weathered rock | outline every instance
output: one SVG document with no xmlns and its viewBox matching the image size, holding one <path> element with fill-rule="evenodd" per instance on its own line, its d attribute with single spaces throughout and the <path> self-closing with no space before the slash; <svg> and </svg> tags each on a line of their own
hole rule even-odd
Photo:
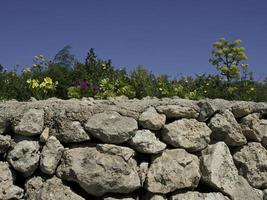
<svg viewBox="0 0 267 200">
<path fill-rule="evenodd" d="M 43 180 L 39 177 L 34 177 L 27 182 L 26 187 L 26 195 L 25 195 L 27 200 L 78 200 L 83 200 L 85 199 L 81 197 L 73 192 L 69 187 L 65 186 L 59 178 L 55 177 L 52 178 L 45 181 Z"/>
<path fill-rule="evenodd" d="M 129 143 L 133 148 L 139 152 L 144 153 L 152 154 L 156 154 L 163 151 L 166 147 L 166 144 L 160 141 L 155 135 L 155 134 L 148 130 L 139 130 L 135 132 L 135 136 L 130 139 Z"/>
<path fill-rule="evenodd" d="M 190 105 L 164 105 L 156 107 L 156 110 L 160 113 L 161 113 L 165 114 L 167 118 L 172 118 L 176 119 L 185 118 L 197 118 L 199 115 L 199 107 L 196 105 L 192 104 Z"/>
<path fill-rule="evenodd" d="M 8 161 L 12 166 L 15 170 L 20 172 L 25 176 L 31 176 L 38 167 L 39 161 L 39 146 L 38 142 L 32 141 L 28 141 L 24 140 L 16 144 L 14 148 L 8 154 L 7 159 Z"/>
<path fill-rule="evenodd" d="M 264 196 L 263 200 L 267 200 L 267 189 L 265 189 L 264 191 L 263 189 L 263 194 Z"/>
<path fill-rule="evenodd" d="M 40 142 L 42 143 L 46 143 L 47 139 L 48 141 L 49 135 L 49 129 L 47 126 L 43 131 L 40 136 Z"/>
<path fill-rule="evenodd" d="M 30 109 L 26 112 L 25 112 L 23 116 L 18 123 L 14 128 L 15 133 L 18 134 L 26 136 L 32 136 L 41 134 L 44 124 L 44 113 L 43 109 Z"/>
<path fill-rule="evenodd" d="M 148 169 L 149 167 L 149 163 L 147 162 L 144 162 L 140 163 L 140 164 L 138 168 L 138 172 L 140 179 L 140 180 L 142 187 L 144 183 L 147 176 Z"/>
<path fill-rule="evenodd" d="M 196 119 L 180 119 L 164 126 L 164 128 L 162 132 L 162 140 L 167 143 L 175 147 L 180 147 L 185 149 L 191 152 L 199 151 L 203 149 L 209 144 L 210 140 L 210 135 L 212 131 L 210 129 L 205 123 L 197 121 Z"/>
<path fill-rule="evenodd" d="M 108 143 L 112 143 L 117 144 L 122 143 L 128 140 L 134 135 L 134 131 L 138 129 L 137 122 L 135 119 L 127 117 L 121 116 L 119 113 L 115 112 L 105 112 L 103 113 L 95 114 L 89 119 L 85 125 L 85 129 L 91 134 L 102 141 Z"/>
<path fill-rule="evenodd" d="M 136 200 L 134 198 L 130 197 L 104 197 L 103 200 Z"/>
<path fill-rule="evenodd" d="M 62 156 L 64 148 L 56 138 L 57 137 L 51 136 L 47 141 L 44 147 L 43 147 L 40 159 L 40 168 L 43 173 L 50 174 L 54 174 Z"/>
<path fill-rule="evenodd" d="M 262 200 L 262 194 L 257 190 L 252 188 L 245 179 L 238 175 L 238 171 L 235 166 L 229 150 L 224 142 L 219 142 L 213 145 L 209 145 L 206 149 L 202 151 L 201 162 L 201 169 L 202 179 L 206 184 L 215 189 L 221 192 L 230 196 L 234 200 Z"/>
<path fill-rule="evenodd" d="M 264 135 L 263 134 L 263 130 L 264 128 L 262 124 L 261 125 L 260 114 L 258 113 L 252 113 L 254 114 L 250 114 L 244 117 L 240 120 L 241 128 L 242 128 L 242 132 L 246 138 L 247 140 L 251 141 L 260 142 L 262 139 Z"/>
<path fill-rule="evenodd" d="M 215 114 L 215 116 L 211 118 L 209 125 L 212 131 L 212 136 L 215 140 L 220 141 L 224 141 L 227 145 L 234 146 L 238 146 L 243 145 L 247 142 L 245 137 L 242 133 L 242 130 L 240 126 L 234 117 L 234 115 L 228 110 L 223 111 L 225 112 Z"/>
<path fill-rule="evenodd" d="M 14 180 L 13 177 L 12 172 L 10 171 L 8 163 L 0 161 L 0 199 L 3 200 L 12 200 L 10 199 L 17 200 L 22 199 L 24 191 L 20 188 L 17 186 L 13 185 Z"/>
<path fill-rule="evenodd" d="M 50 135 L 52 135 L 56 137 L 60 142 L 64 143 L 68 143 L 81 142 L 90 140 L 90 136 L 86 133 L 80 122 L 76 121 L 70 121 L 69 119 L 65 118 L 62 119 L 57 121 L 58 130 L 55 132 Z"/>
<path fill-rule="evenodd" d="M 2 154 L 6 152 L 11 145 L 11 137 L 9 135 L 3 136 L 5 135 L 0 135 L 0 154 Z"/>
<path fill-rule="evenodd" d="M 7 120 L 4 118 L 5 117 L 0 115 L 0 135 L 4 133 L 6 129 L 8 124 L 7 125 Z M 0 114 L 2 114 L 1 112 Z"/>
<path fill-rule="evenodd" d="M 234 118 L 240 118 L 245 116 L 254 112 L 257 112 L 263 105 L 258 104 L 258 105 L 253 102 L 241 101 L 238 101 L 234 102 L 231 108 L 232 111 L 234 116 L 236 117 Z"/>
<path fill-rule="evenodd" d="M 238 151 L 233 155 L 234 161 L 238 169 L 240 174 L 247 179 L 247 180 L 250 184 L 251 185 L 256 188 L 267 188 L 267 151 L 260 143 L 252 142 L 244 146 Z"/>
<path fill-rule="evenodd" d="M 267 120 L 266 119 L 262 119 L 261 122 L 262 127 L 263 125 L 263 133 L 262 144 L 267 150 Z"/>
<path fill-rule="evenodd" d="M 171 196 L 170 200 L 230 200 L 229 198 L 220 193 L 207 193 L 191 192 L 192 191 L 184 193 L 183 193 L 172 196 Z"/>
<path fill-rule="evenodd" d="M 97 196 L 101 196 L 107 192 L 120 193 L 129 193 L 133 191 L 141 186 L 140 181 L 137 170 L 132 165 L 128 163 L 120 156 L 98 152 L 96 148 L 74 148 L 76 149 L 71 149 L 64 152 L 62 161 L 60 166 L 58 167 L 57 172 L 58 176 L 65 180 L 77 182 L 87 193 Z"/>
<path fill-rule="evenodd" d="M 158 130 L 162 128 L 166 121 L 166 116 L 163 114 L 159 114 L 154 107 L 149 107 L 147 110 L 140 115 L 139 120 L 138 120 L 140 125 L 144 128 L 151 130 Z"/>
<path fill-rule="evenodd" d="M 165 150 L 161 155 L 155 156 L 149 168 L 145 184 L 145 188 L 149 191 L 154 193 L 158 193 L 165 194 L 174 191 L 178 189 L 189 188 L 194 188 L 198 185 L 200 178 L 199 161 L 197 156 L 188 153 L 183 149 L 174 149 L 172 150 Z"/>
<path fill-rule="evenodd" d="M 145 200 L 167 200 L 166 196 L 165 195 L 155 194 L 148 192 L 147 192 L 143 198 Z"/>
</svg>

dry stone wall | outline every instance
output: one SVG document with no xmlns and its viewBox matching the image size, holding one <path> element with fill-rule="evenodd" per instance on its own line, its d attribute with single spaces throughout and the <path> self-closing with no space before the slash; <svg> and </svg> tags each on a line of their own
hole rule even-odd
<svg viewBox="0 0 267 200">
<path fill-rule="evenodd" d="M 176 98 L 157 99 L 148 97 L 141 100 L 134 99 L 130 100 L 124 97 L 119 97 L 106 100 L 95 100 L 90 98 L 65 100 L 53 99 L 25 102 L 9 101 L 0 103 L 0 200 L 81 200 L 90 199 L 119 200 L 259 200 L 267 200 L 267 103 L 261 103 L 234 101 L 228 101 L 220 99 L 195 101 Z"/>
</svg>

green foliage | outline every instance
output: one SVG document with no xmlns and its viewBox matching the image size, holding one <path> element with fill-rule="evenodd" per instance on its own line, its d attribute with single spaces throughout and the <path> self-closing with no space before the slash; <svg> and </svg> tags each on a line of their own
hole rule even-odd
<svg viewBox="0 0 267 200">
<path fill-rule="evenodd" d="M 247 70 L 248 66 L 249 65 L 244 62 L 247 60 L 247 56 L 244 47 L 240 47 L 241 43 L 241 40 L 236 40 L 232 42 L 227 41 L 223 38 L 222 38 L 217 42 L 213 43 L 212 57 L 209 61 L 215 66 L 220 73 L 221 75 L 225 76 L 228 82 L 239 79 L 241 74 L 240 71 L 243 70 L 245 77 L 247 74 Z"/>
</svg>

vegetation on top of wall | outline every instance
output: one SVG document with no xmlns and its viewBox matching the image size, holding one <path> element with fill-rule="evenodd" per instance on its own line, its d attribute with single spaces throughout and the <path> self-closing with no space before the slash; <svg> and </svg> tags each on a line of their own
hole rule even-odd
<svg viewBox="0 0 267 200">
<path fill-rule="evenodd" d="M 237 40 L 230 42 L 222 38 L 213 44 L 212 56 L 209 60 L 218 70 L 218 75 L 206 74 L 202 74 L 191 77 L 182 77 L 178 79 L 172 79 L 165 75 L 156 75 L 149 71 L 143 66 L 139 65 L 132 72 L 127 72 L 125 68 L 117 68 L 113 66 L 111 60 L 104 60 L 99 58 L 95 53 L 94 49 L 90 49 L 84 63 L 78 62 L 70 51 L 70 46 L 66 46 L 57 53 L 54 59 L 48 60 L 42 55 L 35 56 L 33 65 L 25 68 L 20 74 L 15 71 L 8 71 L 0 64 L 0 100 L 16 99 L 22 101 L 27 100 L 31 97 L 38 99 L 44 99 L 54 97 L 64 99 L 73 98 L 92 97 L 102 99 L 111 96 L 117 96 L 124 95 L 130 98 L 142 98 L 147 96 L 164 97 L 178 96 L 182 98 L 194 99 L 209 98 L 222 98 L 230 100 L 238 100 L 267 101 L 267 76 L 263 82 L 254 81 L 253 74 L 248 70 L 247 57 L 245 50 L 241 45 L 241 41 Z"/>
</svg>

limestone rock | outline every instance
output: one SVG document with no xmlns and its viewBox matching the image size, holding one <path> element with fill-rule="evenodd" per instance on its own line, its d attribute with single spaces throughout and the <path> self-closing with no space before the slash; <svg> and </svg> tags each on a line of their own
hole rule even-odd
<svg viewBox="0 0 267 200">
<path fill-rule="evenodd" d="M 261 120 L 261 124 L 263 127 L 263 133 L 262 144 L 267 150 L 267 119 L 263 119 Z"/>
<path fill-rule="evenodd" d="M 263 200 L 267 200 L 267 189 L 263 190 L 264 197 Z"/>
<path fill-rule="evenodd" d="M 138 168 L 138 172 L 140 179 L 142 187 L 144 183 L 147 176 L 148 169 L 149 167 L 149 163 L 147 162 L 141 162 Z"/>
<path fill-rule="evenodd" d="M 155 135 L 155 134 L 148 130 L 139 130 L 135 132 L 135 135 L 129 142 L 130 145 L 139 152 L 141 153 L 156 154 L 161 152 L 166 148 L 166 144 L 160 141 Z"/>
<path fill-rule="evenodd" d="M 76 121 L 70 121 L 69 119 L 65 118 L 62 119 L 57 121 L 58 130 L 55 132 L 50 135 L 52 135 L 56 137 L 60 142 L 64 143 L 68 143 L 81 142 L 90 140 L 90 136 L 86 133 L 80 122 Z"/>
<path fill-rule="evenodd" d="M 170 200 L 230 200 L 229 198 L 220 193 L 207 193 L 191 192 L 185 192 L 187 193 L 183 193 L 175 195 L 170 198 Z"/>
<path fill-rule="evenodd" d="M 60 166 L 58 167 L 57 172 L 58 176 L 65 180 L 77 182 L 87 193 L 97 196 L 101 196 L 108 192 L 119 193 L 129 193 L 135 190 L 141 186 L 139 177 L 136 168 L 132 166 L 132 164 L 127 162 L 120 156 L 109 154 L 99 152 L 96 148 L 85 148 L 77 148 L 68 150 L 64 152 L 62 161 Z"/>
<path fill-rule="evenodd" d="M 9 135 L 3 136 L 5 135 L 0 135 L 0 154 L 2 154 L 6 152 L 11 145 L 11 137 Z"/>
<path fill-rule="evenodd" d="M 166 196 L 165 195 L 155 194 L 147 192 L 144 197 L 144 200 L 167 200 Z"/>
<path fill-rule="evenodd" d="M 227 145 L 234 146 L 238 146 L 243 145 L 247 142 L 245 137 L 242 133 L 241 127 L 240 126 L 234 117 L 234 115 L 228 110 L 223 111 L 225 112 L 215 114 L 215 116 L 211 118 L 209 125 L 212 131 L 212 135 L 216 141 L 224 141 Z"/>
<path fill-rule="evenodd" d="M 210 140 L 210 135 L 212 131 L 210 129 L 205 123 L 197 121 L 196 119 L 180 119 L 164 126 L 164 128 L 162 132 L 162 140 L 167 143 L 175 147 L 180 147 L 185 149 L 191 152 L 199 151 L 203 149 L 209 144 Z"/>
<path fill-rule="evenodd" d="M 166 121 L 166 116 L 163 114 L 159 114 L 154 107 L 149 107 L 146 111 L 141 114 L 138 121 L 139 121 L 139 123 L 143 128 L 151 130 L 158 130 L 162 128 Z"/>
<path fill-rule="evenodd" d="M 57 139 L 53 136 L 50 136 L 42 150 L 41 154 L 40 163 L 40 168 L 43 173 L 50 174 L 54 174 L 62 156 L 64 148 Z"/>
<path fill-rule="evenodd" d="M 261 142 L 262 139 L 264 135 L 263 129 L 264 129 L 263 125 L 261 124 L 260 115 L 259 113 L 252 113 L 254 114 L 250 114 L 244 117 L 240 120 L 240 124 L 241 124 L 242 131 L 245 137 L 250 141 Z"/>
<path fill-rule="evenodd" d="M 167 118 L 179 119 L 182 118 L 197 118 L 199 115 L 199 107 L 193 104 L 191 105 L 164 105 L 156 107 L 156 110 L 160 113 L 161 113 L 165 114 Z"/>
<path fill-rule="evenodd" d="M 45 143 L 46 143 L 47 139 L 48 141 L 49 135 L 49 129 L 47 126 L 43 131 L 40 136 L 40 142 Z"/>
<path fill-rule="evenodd" d="M 5 117 L 0 115 L 0 135 L 4 133 L 6 129 L 8 124 L 6 119 L 4 118 Z M 0 114 L 2 114 L 1 112 Z"/>
<path fill-rule="evenodd" d="M 39 177 L 34 177 L 27 182 L 26 187 L 26 199 L 29 200 L 80 200 L 86 200 L 72 191 L 69 187 L 64 185 L 60 179 L 56 177 L 54 177 L 45 181 L 43 180 Z"/>
<path fill-rule="evenodd" d="M 134 198 L 130 197 L 104 197 L 103 200 L 136 200 Z"/>
<path fill-rule="evenodd" d="M 31 176 L 38 167 L 39 161 L 39 146 L 38 142 L 32 141 L 28 141 L 24 140 L 16 144 L 14 148 L 8 154 L 7 159 L 8 161 L 12 166 L 15 170 L 20 172 L 25 176 Z"/>
<path fill-rule="evenodd" d="M 121 116 L 119 113 L 110 111 L 109 112 L 105 112 L 93 115 L 87 122 L 85 125 L 85 129 L 91 134 L 102 141 L 108 143 L 112 143 L 117 144 L 122 143 L 128 140 L 134 135 L 134 131 L 138 129 L 137 122 L 135 119 L 127 117 Z"/>
<path fill-rule="evenodd" d="M 231 109 L 235 117 L 236 118 L 240 118 L 245 116 L 254 112 L 257 112 L 259 108 L 256 107 L 261 107 L 260 103 L 259 105 L 258 105 L 253 102 L 241 101 L 237 101 L 232 105 Z"/>
<path fill-rule="evenodd" d="M 215 189 L 225 194 L 227 194 L 234 200 L 262 200 L 262 193 L 259 191 L 251 187 L 245 179 L 238 175 L 238 171 L 235 166 L 232 157 L 228 148 L 224 142 L 219 142 L 213 145 L 209 145 L 206 149 L 202 151 L 201 161 L 200 163 L 201 169 L 202 179 L 206 184 Z"/>
<path fill-rule="evenodd" d="M 250 184 L 251 185 L 256 188 L 267 188 L 267 151 L 260 143 L 252 142 L 244 146 L 238 151 L 235 153 L 233 157 L 240 174 L 247 179 L 247 180 Z"/>
<path fill-rule="evenodd" d="M 3 200 L 11 200 L 11 199 L 15 200 L 19 200 L 23 198 L 23 196 L 24 190 L 17 186 L 13 185 L 14 180 L 13 177 L 12 172 L 10 171 L 8 163 L 0 161 L 0 199 Z"/>
<path fill-rule="evenodd" d="M 155 156 L 149 168 L 145 184 L 145 188 L 149 191 L 154 193 L 158 193 L 165 194 L 174 191 L 178 189 L 189 188 L 194 188 L 198 185 L 200 178 L 199 161 L 197 156 L 188 153 L 183 149 L 174 149 L 172 150 L 165 150 L 161 155 Z"/>
<path fill-rule="evenodd" d="M 15 133 L 18 134 L 26 136 L 32 136 L 41 134 L 44 124 L 44 113 L 43 109 L 30 109 L 26 112 L 25 112 L 23 116 L 18 123 L 14 128 Z"/>
</svg>

